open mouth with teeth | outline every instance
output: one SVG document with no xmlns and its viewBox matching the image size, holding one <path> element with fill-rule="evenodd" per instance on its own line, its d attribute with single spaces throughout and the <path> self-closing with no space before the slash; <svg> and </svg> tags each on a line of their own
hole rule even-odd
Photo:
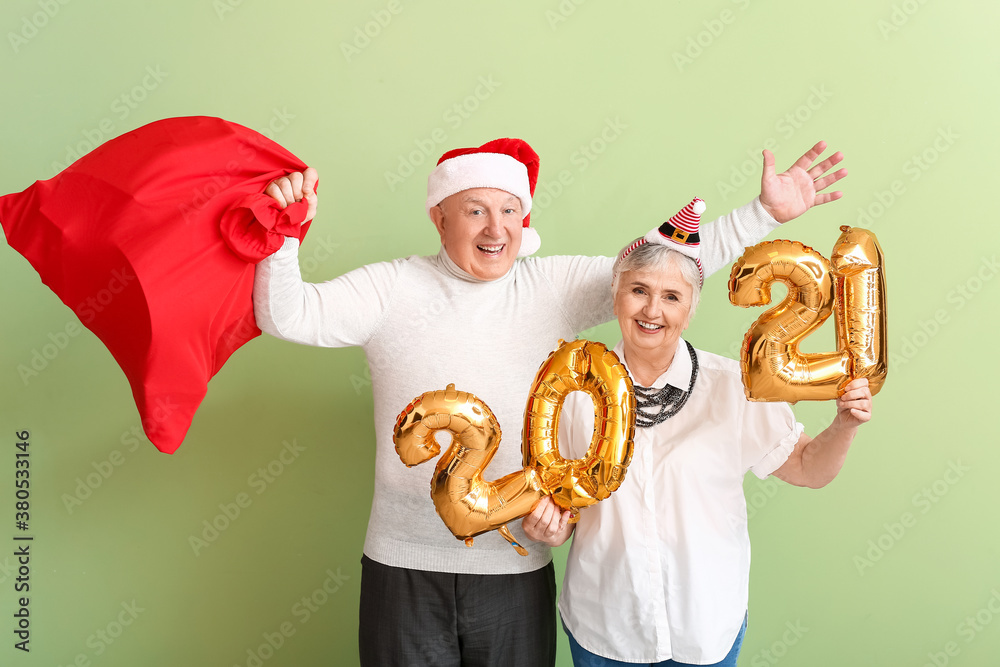
<svg viewBox="0 0 1000 667">
<path fill-rule="evenodd" d="M 501 244 L 489 245 L 481 244 L 477 245 L 477 249 L 481 252 L 487 255 L 492 257 L 499 256 L 503 251 L 505 247 L 505 244 Z"/>
<path fill-rule="evenodd" d="M 640 329 L 647 332 L 654 333 L 662 329 L 664 326 L 654 324 L 640 320 L 635 320 Z"/>
</svg>

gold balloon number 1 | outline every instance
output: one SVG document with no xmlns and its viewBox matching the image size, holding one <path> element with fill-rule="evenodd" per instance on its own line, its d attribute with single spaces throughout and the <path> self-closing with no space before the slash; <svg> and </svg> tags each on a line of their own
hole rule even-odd
<svg viewBox="0 0 1000 667">
<path fill-rule="evenodd" d="M 826 400 L 835 399 L 853 378 L 868 378 L 872 396 L 882 388 L 887 372 L 886 295 L 883 252 L 875 236 L 868 230 L 844 226 L 829 260 L 811 248 L 795 241 L 779 240 L 762 243 L 748 249 L 732 268 L 729 285 L 730 302 L 741 307 L 769 305 L 771 285 L 777 281 L 788 285 L 788 294 L 781 303 L 762 314 L 746 333 L 741 352 L 742 377 L 747 398 L 753 401 L 771 401 Z M 832 312 L 834 316 L 837 350 L 832 352 L 801 353 L 799 343 L 824 323 Z"/>
</svg>

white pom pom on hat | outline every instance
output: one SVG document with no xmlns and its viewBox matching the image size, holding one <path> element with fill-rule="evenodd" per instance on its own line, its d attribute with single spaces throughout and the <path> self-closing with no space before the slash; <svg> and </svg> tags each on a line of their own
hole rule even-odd
<svg viewBox="0 0 1000 667">
<path fill-rule="evenodd" d="M 520 199 L 524 215 L 521 245 L 518 254 L 519 258 L 530 255 L 540 249 L 540 236 L 530 225 L 531 203 L 537 181 L 539 158 L 533 149 L 524 140 L 512 138 L 501 138 L 486 143 L 479 147 L 455 149 L 447 152 L 440 158 L 437 165 L 428 178 L 428 195 L 425 206 L 427 212 L 448 196 L 472 188 L 495 188 L 509 192 Z"/>
<path fill-rule="evenodd" d="M 523 226 L 521 244 L 518 254 L 519 257 L 524 257 L 532 255 L 539 250 L 541 243 L 540 237 L 537 231 L 533 227 Z"/>
</svg>

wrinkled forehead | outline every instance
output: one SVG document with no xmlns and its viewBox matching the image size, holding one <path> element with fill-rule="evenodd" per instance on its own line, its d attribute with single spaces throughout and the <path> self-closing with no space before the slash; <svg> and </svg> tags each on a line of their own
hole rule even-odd
<svg viewBox="0 0 1000 667">
<path fill-rule="evenodd" d="M 675 260 L 666 259 L 663 264 L 637 269 L 627 269 L 619 273 L 619 285 L 642 285 L 652 289 L 676 289 L 681 287 L 690 289 L 692 285 Z"/>
<path fill-rule="evenodd" d="M 690 258 L 665 246 L 654 244 L 643 244 L 624 257 L 615 262 L 613 274 L 615 280 L 619 282 L 624 273 L 637 273 L 647 274 L 647 278 L 651 280 L 658 276 L 676 275 L 686 282 L 690 282 L 686 275 L 693 270 L 697 274 L 697 264 Z"/>
</svg>

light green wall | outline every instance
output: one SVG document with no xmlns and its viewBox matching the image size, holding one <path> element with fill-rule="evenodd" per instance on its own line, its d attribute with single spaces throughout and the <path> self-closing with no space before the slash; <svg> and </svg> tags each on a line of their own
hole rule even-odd
<svg viewBox="0 0 1000 667">
<path fill-rule="evenodd" d="M 996 179 L 999 9 L 992 2 L 917 0 L 630 2 L 566 0 L 499 2 L 188 0 L 154 3 L 117 0 L 6 0 L 0 9 L 0 78 L 5 92 L 0 130 L 0 193 L 52 176 L 67 154 L 164 116 L 215 115 L 264 131 L 320 170 L 321 212 L 303 249 L 312 281 L 329 278 L 367 262 L 437 251 L 437 239 L 422 211 L 427 165 L 445 150 L 503 136 L 525 137 L 542 156 L 541 193 L 533 219 L 548 253 L 609 253 L 698 194 L 717 215 L 755 196 L 760 147 L 773 144 L 781 168 L 820 138 L 848 156 L 844 200 L 810 213 L 778 233 L 829 253 L 841 223 L 873 228 L 887 255 L 890 344 L 895 357 L 872 423 L 863 428 L 840 479 L 822 492 L 749 481 L 753 551 L 751 619 L 741 665 L 925 665 L 992 666 L 1000 649 L 1000 586 L 995 398 L 998 228 L 991 207 Z M 0 514 L 0 634 L 3 665 L 93 665 L 158 667 L 239 665 L 284 623 L 295 631 L 264 665 L 355 665 L 361 551 L 372 488 L 371 398 L 361 351 L 311 349 L 261 337 L 238 352 L 214 380 L 183 447 L 170 457 L 130 435 L 139 422 L 124 376 L 93 334 L 59 335 L 76 320 L 16 252 L 0 243 Z M 32 491 L 31 654 L 13 650 L 14 431 L 31 430 Z M 728 305 L 723 274 L 710 279 L 690 338 L 701 347 L 731 356 L 756 313 Z M 188 540 L 242 492 L 252 501 L 213 543 L 196 555 Z M 292 441 L 305 449 L 263 488 L 256 476 Z M 808 403 L 795 411 L 813 434 L 832 417 L 831 405 Z M 114 471 L 81 504 L 67 507 L 65 497 L 109 467 Z M 327 585 L 338 590 L 306 618 L 299 601 Z M 109 646 L 96 633 L 117 631 L 132 602 L 142 610 Z M 23 379 L 17 370 L 43 351 L 51 357 L 38 375 Z M 414 174 L 391 187 L 385 178 L 413 153 Z M 614 324 L 590 334 L 613 343 Z M 552 190 L 564 170 L 563 192 Z"/>
</svg>

